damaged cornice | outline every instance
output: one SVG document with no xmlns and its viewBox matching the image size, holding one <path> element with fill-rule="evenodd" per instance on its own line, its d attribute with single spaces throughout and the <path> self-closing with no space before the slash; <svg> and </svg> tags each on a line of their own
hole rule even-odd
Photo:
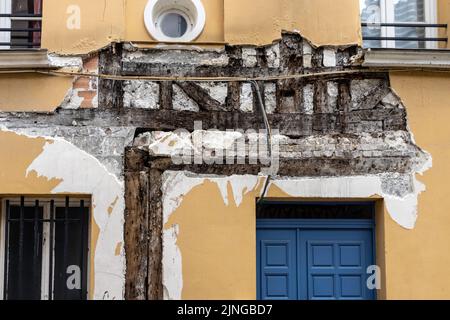
<svg viewBox="0 0 450 320">
<path fill-rule="evenodd" d="M 47 55 L 47 50 L 0 50 L 0 70 L 10 70 L 33 69 L 50 69 L 55 68 L 50 65 Z"/>
</svg>

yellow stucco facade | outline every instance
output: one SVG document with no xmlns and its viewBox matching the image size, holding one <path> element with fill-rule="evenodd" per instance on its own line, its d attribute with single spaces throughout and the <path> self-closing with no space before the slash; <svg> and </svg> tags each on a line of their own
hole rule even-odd
<svg viewBox="0 0 450 320">
<path fill-rule="evenodd" d="M 450 78 L 447 73 L 417 72 L 410 73 L 391 73 L 391 84 L 395 91 L 401 96 L 407 107 L 409 125 L 417 143 L 431 154 L 433 159 L 433 167 L 419 178 L 426 186 L 426 191 L 419 198 L 419 217 L 416 228 L 410 231 L 403 230 L 388 220 L 386 225 L 387 297 L 393 299 L 449 299 L 450 278 L 446 274 L 446 268 L 441 267 L 449 262 L 450 257 L 446 254 L 447 246 L 450 242 L 448 228 L 450 221 L 447 210 L 448 189 L 445 184 L 449 177 L 449 168 L 447 159 L 449 155 L 449 138 L 450 133 L 445 121 L 448 110 L 448 90 L 450 83 Z"/>
<path fill-rule="evenodd" d="M 438 14 L 438 22 L 441 23 L 449 23 L 450 19 L 450 1 L 448 0 L 438 0 L 437 4 L 438 4 L 437 8 Z M 446 37 L 448 36 L 448 28 L 447 31 L 443 30 L 440 30 L 439 36 Z M 445 43 L 440 45 L 443 48 L 450 48 L 450 44 L 445 45 Z"/>
<path fill-rule="evenodd" d="M 446 125 L 450 112 L 449 103 L 450 73 L 437 71 L 390 72 L 391 87 L 401 98 L 407 108 L 408 124 L 417 144 L 432 155 L 433 166 L 419 179 L 427 188 L 419 197 L 418 218 L 415 229 L 407 230 L 391 219 L 378 195 L 369 195 L 367 199 L 377 198 L 377 262 L 382 268 L 382 288 L 378 295 L 379 299 L 450 299 L 450 280 L 446 267 L 450 262 L 450 255 L 447 248 L 450 243 L 450 216 L 448 210 L 450 171 L 450 126 Z M 241 202 L 236 204 L 234 190 L 227 184 L 229 203 L 224 202 L 222 192 L 214 179 L 206 179 L 203 183 L 191 189 L 164 225 L 165 229 L 178 224 L 179 231 L 177 242 L 182 260 L 182 299 L 256 299 L 256 203 L 263 183 L 241 193 Z M 282 30 L 297 31 L 317 45 L 349 45 L 362 43 L 358 0 L 266 0 L 257 2 L 248 0 L 203 0 L 207 15 L 205 31 L 194 41 L 194 45 L 201 46 L 232 44 L 259 45 L 269 44 L 280 37 Z M 68 56 L 92 54 L 113 42 L 155 43 L 145 28 L 143 20 L 143 9 L 148 0 L 44 0 L 42 46 L 51 53 Z M 97 192 L 93 183 L 91 192 L 67 190 L 63 192 L 56 191 L 65 177 L 47 177 L 34 171 L 26 172 L 34 160 L 44 153 L 44 145 L 53 143 L 52 139 L 31 137 L 0 130 L 0 147 L 4 151 L 0 158 L 0 196 L 19 194 L 35 195 L 64 194 L 92 195 Z M 30 71 L 26 73 L 9 72 L 0 74 L 0 110 L 50 112 L 58 108 L 72 88 L 74 78 L 37 74 Z M 94 249 L 106 228 L 103 217 L 109 214 L 106 209 L 115 207 L 114 198 L 105 200 L 92 208 L 98 219 L 92 219 L 91 245 Z M 67 9 L 75 3 L 81 11 L 81 28 L 69 30 L 66 21 L 75 11 Z M 450 0 L 438 0 L 439 23 L 450 23 Z M 94 298 L 96 276 L 95 269 L 96 250 L 91 251 L 90 294 Z M 297 199 L 273 185 L 268 192 L 268 197 L 279 199 Z M 117 255 L 122 251 L 122 238 L 113 236 L 114 241 L 103 251 Z M 116 180 L 119 191 L 122 184 Z"/>
<path fill-rule="evenodd" d="M 262 45 L 267 44 L 279 38 L 282 30 L 294 31 L 298 30 L 317 45 L 332 44 L 351 44 L 360 43 L 360 33 L 359 6 L 357 0 L 342 0 L 338 7 L 333 0 L 282 0 L 271 0 L 262 2 L 257 5 L 252 1 L 224 0 L 202 1 L 207 14 L 205 27 L 203 33 L 193 42 L 210 44 L 219 43 Z M 74 3 L 69 1 L 47 0 L 43 10 L 44 17 L 42 46 L 50 51 L 65 54 L 85 54 L 103 47 L 114 41 L 154 42 L 144 26 L 144 10 L 148 0 L 125 0 L 119 1 L 109 0 L 93 2 L 86 0 L 79 0 Z M 80 28 L 67 29 L 67 22 L 74 12 L 70 6 L 74 4 L 78 6 L 82 17 Z M 319 14 L 322 19 L 316 19 Z M 336 21 L 343 21 L 337 25 Z"/>
</svg>

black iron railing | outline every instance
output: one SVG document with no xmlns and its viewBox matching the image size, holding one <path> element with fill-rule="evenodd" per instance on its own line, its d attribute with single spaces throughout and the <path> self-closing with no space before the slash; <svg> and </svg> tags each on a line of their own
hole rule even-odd
<svg viewBox="0 0 450 320">
<path fill-rule="evenodd" d="M 365 22 L 362 23 L 363 33 L 363 40 L 366 47 L 375 47 L 377 46 L 386 47 L 380 44 L 384 41 L 391 42 L 395 42 L 394 46 L 389 46 L 395 48 L 399 47 L 401 48 L 405 47 L 416 48 L 429 48 L 432 43 L 436 48 L 441 44 L 447 45 L 448 41 L 448 36 L 426 36 L 428 32 L 425 30 L 440 30 L 444 29 L 447 30 L 448 26 L 447 24 L 408 23 L 371 23 Z M 395 28 L 395 36 L 380 35 L 382 34 L 386 34 L 386 32 L 382 33 L 381 30 L 388 28 Z M 433 33 L 438 34 L 438 31 Z"/>
<path fill-rule="evenodd" d="M 7 28 L 0 28 L 0 33 L 4 33 L 9 34 L 9 41 L 0 41 L 0 49 L 36 49 L 41 47 L 42 16 L 42 14 L 0 14 L 0 18 L 10 19 L 11 23 L 11 27 Z M 22 25 L 17 26 L 18 23 Z"/>
</svg>

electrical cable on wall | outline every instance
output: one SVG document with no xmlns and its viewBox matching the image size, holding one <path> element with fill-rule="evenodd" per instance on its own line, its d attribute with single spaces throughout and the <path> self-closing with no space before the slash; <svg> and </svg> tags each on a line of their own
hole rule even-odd
<svg viewBox="0 0 450 320">
<path fill-rule="evenodd" d="M 77 77 L 88 77 L 118 81 L 142 80 L 151 81 L 174 81 L 197 82 L 239 82 L 262 81 L 293 80 L 298 79 L 319 77 L 326 76 L 335 76 L 351 74 L 383 73 L 398 72 L 430 71 L 424 68 L 409 68 L 372 69 L 359 69 L 343 70 L 323 72 L 317 72 L 301 74 L 279 75 L 274 76 L 254 77 L 189 77 L 167 76 L 126 76 L 84 72 L 64 71 L 54 70 L 30 69 L 14 70 L 0 70 L 0 74 L 21 73 L 34 73 L 57 76 Z M 450 72 L 450 70 L 444 69 L 433 69 L 433 72 L 446 73 Z"/>
<path fill-rule="evenodd" d="M 381 73 L 398 72 L 426 71 L 426 69 L 420 68 L 412 69 L 411 67 L 406 69 L 356 69 L 321 72 L 317 72 L 301 74 L 279 75 L 274 76 L 254 77 L 193 77 L 163 76 L 125 76 L 117 75 L 81 72 L 50 70 L 45 71 L 37 69 L 21 70 L 20 73 L 35 73 L 58 76 L 68 76 L 72 77 L 76 76 L 83 77 L 90 77 L 109 80 L 122 81 L 138 80 L 155 81 L 174 81 L 197 82 L 239 82 L 262 81 L 267 81 L 290 80 L 309 78 L 328 76 L 335 76 L 353 74 Z M 4 71 L 0 71 L 0 73 L 17 73 L 17 70 L 6 70 Z M 450 70 L 433 70 L 433 72 L 450 72 Z"/>
<path fill-rule="evenodd" d="M 270 124 L 268 120 L 266 109 L 258 83 L 255 81 L 249 81 L 253 86 L 255 90 L 257 97 L 258 103 L 262 113 L 266 130 L 266 134 L 268 149 L 269 156 L 271 160 L 271 166 L 272 164 L 273 157 L 272 150 L 272 134 Z M 264 199 L 271 180 L 271 174 L 269 173 L 264 186 L 261 196 L 258 201 L 258 204 L 262 202 Z"/>
</svg>

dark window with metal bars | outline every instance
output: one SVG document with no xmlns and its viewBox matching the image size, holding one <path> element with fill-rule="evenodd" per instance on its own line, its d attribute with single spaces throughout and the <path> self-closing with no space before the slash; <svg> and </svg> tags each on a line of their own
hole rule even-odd
<svg viewBox="0 0 450 320">
<path fill-rule="evenodd" d="M 3 270 L 4 274 L 3 285 L 3 298 L 9 300 L 38 300 L 42 299 L 57 300 L 87 300 L 89 212 L 89 204 L 87 200 L 62 199 L 42 200 L 32 200 L 21 197 L 19 201 L 10 199 L 3 201 L 4 210 L 3 229 L 3 261 Z"/>
<path fill-rule="evenodd" d="M 40 48 L 41 42 L 42 20 L 42 0 L 0 0 L 0 49 L 31 49 Z"/>
</svg>

